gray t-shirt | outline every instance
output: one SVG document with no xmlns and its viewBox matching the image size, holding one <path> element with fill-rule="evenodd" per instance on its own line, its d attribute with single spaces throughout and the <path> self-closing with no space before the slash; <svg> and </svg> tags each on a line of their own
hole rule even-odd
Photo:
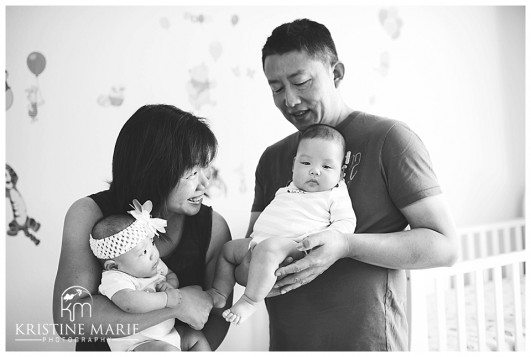
<svg viewBox="0 0 531 357">
<path fill-rule="evenodd" d="M 311 350 L 318 351 L 407 351 L 406 280 L 405 271 L 384 268 L 360 262 L 353 259 L 340 259 L 312 282 L 284 295 L 266 299 L 270 322 L 270 350 L 299 351 Z M 357 220 L 356 233 L 384 233 L 402 231 L 409 225 L 399 209 L 424 198 L 441 193 L 436 176 L 432 169 L 428 152 L 419 137 L 402 122 L 355 112 L 336 127 L 345 137 L 347 151 L 351 151 L 351 159 L 346 171 L 345 178 Z M 267 148 L 261 158 L 256 170 L 255 196 L 252 211 L 261 211 L 271 202 L 277 189 L 290 181 L 299 132 L 297 132 Z"/>
</svg>

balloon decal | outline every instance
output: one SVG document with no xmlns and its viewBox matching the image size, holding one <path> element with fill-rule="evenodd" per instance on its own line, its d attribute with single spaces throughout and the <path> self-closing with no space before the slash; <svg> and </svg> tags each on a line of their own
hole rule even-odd
<svg viewBox="0 0 531 357">
<path fill-rule="evenodd" d="M 40 243 L 40 240 L 35 237 L 32 232 L 37 232 L 41 225 L 34 219 L 28 216 L 25 202 L 17 188 L 18 176 L 14 170 L 6 163 L 6 196 L 9 200 L 11 205 L 13 216 L 13 220 L 8 225 L 7 235 L 16 237 L 21 230 L 36 246 Z"/>
<path fill-rule="evenodd" d="M 161 26 L 164 30 L 168 30 L 170 27 L 170 22 L 167 17 L 161 17 L 159 21 Z"/>
<path fill-rule="evenodd" d="M 33 74 L 35 74 L 35 76 L 39 76 L 44 70 L 46 66 L 46 60 L 44 56 L 40 53 L 38 52 L 33 52 L 28 55 L 27 62 L 28 67 Z"/>
<path fill-rule="evenodd" d="M 30 88 L 26 89 L 27 97 L 29 102 L 28 107 L 28 114 L 33 122 L 37 119 L 38 111 L 38 107 L 44 104 L 44 102 L 39 86 L 38 81 L 38 77 L 44 70 L 46 66 L 46 60 L 44 56 L 39 52 L 33 52 L 28 55 L 27 60 L 27 65 L 30 71 L 35 75 L 36 79 L 36 84 L 31 86 Z"/>
<path fill-rule="evenodd" d="M 371 91 L 378 92 L 382 84 L 380 83 L 390 74 L 392 53 L 389 44 L 390 41 L 396 41 L 400 36 L 403 23 L 402 19 L 399 16 L 397 9 L 393 7 L 388 8 L 383 8 L 379 10 L 378 15 L 379 22 L 387 36 L 387 48 L 380 52 L 379 62 L 375 68 L 375 72 L 379 74 L 371 81 L 373 87 L 376 87 Z M 377 100 L 377 93 L 372 93 L 369 97 L 369 103 L 372 105 L 376 104 Z"/>
<path fill-rule="evenodd" d="M 209 50 L 212 57 L 216 62 L 220 57 L 222 55 L 223 49 L 222 45 L 217 41 L 212 41 L 210 44 Z"/>
<path fill-rule="evenodd" d="M 7 82 L 8 73 L 6 69 L 6 79 L 5 83 L 6 87 L 6 111 L 9 110 L 12 105 L 14 99 L 13 94 L 13 93 Z"/>
<path fill-rule="evenodd" d="M 232 25 L 235 25 L 233 26 L 237 25 L 237 24 L 239 20 L 239 19 L 238 15 L 234 14 L 231 18 L 231 21 Z"/>
</svg>

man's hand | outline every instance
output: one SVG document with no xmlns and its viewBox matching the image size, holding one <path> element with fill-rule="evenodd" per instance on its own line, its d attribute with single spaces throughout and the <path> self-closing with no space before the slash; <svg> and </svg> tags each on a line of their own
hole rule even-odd
<svg viewBox="0 0 531 357">
<path fill-rule="evenodd" d="M 299 243 L 298 250 L 310 252 L 307 256 L 289 265 L 276 270 L 275 275 L 279 277 L 278 280 L 269 296 L 277 289 L 283 294 L 289 291 L 297 288 L 310 282 L 325 271 L 338 260 L 348 255 L 348 244 L 346 239 L 342 233 L 334 230 L 327 230 L 309 236 Z"/>
</svg>

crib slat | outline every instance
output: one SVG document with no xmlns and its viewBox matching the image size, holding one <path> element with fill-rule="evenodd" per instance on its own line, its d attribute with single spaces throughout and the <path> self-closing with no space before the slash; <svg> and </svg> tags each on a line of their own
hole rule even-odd
<svg viewBox="0 0 531 357">
<path fill-rule="evenodd" d="M 485 231 L 483 230 L 482 229 L 479 233 L 478 241 L 479 251 L 479 257 L 482 258 L 486 257 L 487 255 L 487 236 Z"/>
<path fill-rule="evenodd" d="M 436 295 L 437 316 L 438 326 L 438 331 L 439 351 L 447 351 L 447 338 L 446 315 L 446 305 L 444 291 L 445 293 L 445 285 L 446 281 L 442 279 L 436 279 L 435 283 Z"/>
<path fill-rule="evenodd" d="M 483 351 L 487 350 L 486 341 L 486 334 L 485 311 L 484 281 L 483 271 L 479 270 L 475 272 L 475 290 L 476 294 L 475 296 L 477 319 L 478 343 L 478 350 Z"/>
<path fill-rule="evenodd" d="M 502 245 L 503 249 L 503 253 L 508 253 L 511 249 L 511 227 L 505 227 L 503 231 Z"/>
<path fill-rule="evenodd" d="M 409 275 L 409 293 L 410 299 L 408 300 L 409 308 L 409 325 L 410 329 L 409 338 L 409 349 L 414 352 L 423 351 L 423 352 L 428 351 L 428 341 L 426 309 L 426 291 L 425 289 L 428 281 L 428 272 L 421 270 L 413 270 L 406 273 Z"/>
<path fill-rule="evenodd" d="M 493 268 L 493 277 L 495 293 L 496 324 L 496 329 L 497 343 L 498 351 L 505 350 L 504 316 L 503 307 L 503 298 L 502 275 L 502 271 L 500 266 Z"/>
<path fill-rule="evenodd" d="M 465 307 L 464 290 L 464 280 L 463 273 L 460 273 L 455 276 L 456 292 L 457 315 L 458 343 L 458 351 L 467 351 L 466 330 Z"/>
<path fill-rule="evenodd" d="M 504 234 L 502 244 L 503 242 L 503 253 L 507 253 L 511 251 L 512 249 L 512 232 L 514 227 L 508 226 L 504 228 Z M 507 266 L 503 268 L 503 276 L 509 278 L 509 280 L 512 276 L 512 268 L 511 270 L 509 266 Z"/>
<path fill-rule="evenodd" d="M 476 256 L 474 241 L 474 235 L 472 234 L 467 234 L 463 236 L 466 238 L 467 254 L 466 256 L 462 257 L 462 260 L 470 260 L 475 258 Z"/>
<path fill-rule="evenodd" d="M 516 242 L 515 246 L 517 251 L 519 251 L 523 249 L 523 231 L 522 233 L 523 227 L 524 226 L 518 225 L 515 230 L 515 240 Z"/>
<path fill-rule="evenodd" d="M 520 285 L 520 274 L 519 263 L 515 263 L 511 265 L 512 267 L 512 290 L 514 298 L 514 304 L 515 332 L 515 351 L 521 351 L 524 349 L 523 342 L 523 332 L 522 321 L 523 317 L 522 312 L 522 307 Z"/>
</svg>

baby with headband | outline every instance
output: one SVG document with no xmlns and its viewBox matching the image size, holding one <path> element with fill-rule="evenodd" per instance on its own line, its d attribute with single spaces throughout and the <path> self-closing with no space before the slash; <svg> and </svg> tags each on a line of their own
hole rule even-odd
<svg viewBox="0 0 531 357">
<path fill-rule="evenodd" d="M 150 214 L 152 207 L 151 201 L 147 201 L 142 205 L 135 199 L 133 203 L 135 210 L 129 211 L 129 215 L 115 215 L 103 218 L 95 224 L 90 237 L 90 246 L 92 251 L 102 264 L 104 269 L 99 290 L 101 294 L 106 296 L 115 304 L 126 312 L 138 313 L 176 306 L 175 300 L 180 294 L 175 294 L 171 291 L 178 288 L 178 278 L 159 257 L 159 253 L 154 241 L 154 236 L 165 232 L 167 221 L 159 218 L 151 218 Z M 170 319 L 161 323 L 123 338 L 108 338 L 107 343 L 112 351 L 181 351 L 181 339 L 174 325 L 176 319 Z M 195 331 L 191 345 L 183 349 L 210 351 L 210 346 L 201 331 Z"/>
</svg>

